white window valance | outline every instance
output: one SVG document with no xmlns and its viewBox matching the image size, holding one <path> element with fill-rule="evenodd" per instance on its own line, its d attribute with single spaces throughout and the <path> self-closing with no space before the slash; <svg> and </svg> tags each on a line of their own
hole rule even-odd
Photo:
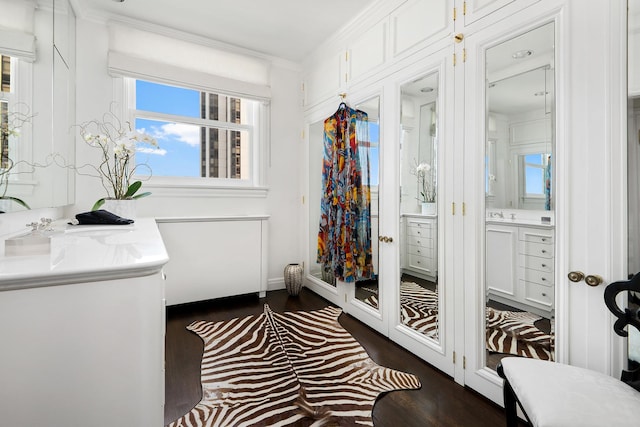
<svg viewBox="0 0 640 427">
<path fill-rule="evenodd" d="M 0 0 L 0 53 L 33 62 L 36 56 L 36 46 L 34 32 L 34 19 L 35 3 L 31 1 L 27 0 L 21 2 L 4 0 Z"/>
<path fill-rule="evenodd" d="M 125 76 L 190 87 L 240 96 L 261 99 L 270 99 L 270 66 L 268 61 L 174 38 L 125 26 L 113 22 L 109 27 L 109 54 L 108 63 L 109 73 L 114 76 Z"/>
</svg>

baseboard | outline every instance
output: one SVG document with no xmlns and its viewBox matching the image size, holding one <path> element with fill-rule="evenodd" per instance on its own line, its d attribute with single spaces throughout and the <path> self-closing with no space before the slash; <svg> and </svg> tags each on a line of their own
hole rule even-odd
<svg viewBox="0 0 640 427">
<path fill-rule="evenodd" d="M 277 290 L 286 289 L 284 281 L 284 277 L 281 277 L 277 278 L 267 279 L 267 291 L 272 291 Z"/>
</svg>

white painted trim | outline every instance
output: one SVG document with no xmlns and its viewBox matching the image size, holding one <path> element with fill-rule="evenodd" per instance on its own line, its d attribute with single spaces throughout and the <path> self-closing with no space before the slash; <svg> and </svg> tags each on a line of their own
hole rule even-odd
<svg viewBox="0 0 640 427">
<path fill-rule="evenodd" d="M 209 216 L 187 217 L 156 217 L 155 219 L 156 223 L 177 223 L 200 222 L 217 222 L 219 221 L 223 222 L 232 221 L 245 221 L 268 220 L 271 215 L 236 215 L 234 216 Z"/>
</svg>

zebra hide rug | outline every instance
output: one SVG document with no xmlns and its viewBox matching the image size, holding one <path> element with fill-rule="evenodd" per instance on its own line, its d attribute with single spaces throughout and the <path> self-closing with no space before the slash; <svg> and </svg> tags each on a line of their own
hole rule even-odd
<svg viewBox="0 0 640 427">
<path fill-rule="evenodd" d="M 371 411 L 379 394 L 399 389 L 417 389 L 422 386 L 416 376 L 380 366 L 371 360 L 365 350 L 337 321 L 342 311 L 338 308 L 330 307 L 315 311 L 275 313 L 266 304 L 262 314 L 220 322 L 196 321 L 187 328 L 199 335 L 204 340 L 204 352 L 201 366 L 202 400 L 188 413 L 168 426 L 171 427 L 204 426 L 373 426 Z"/>
<path fill-rule="evenodd" d="M 528 312 L 502 311 L 487 306 L 486 313 L 486 342 L 488 351 L 545 360 L 553 360 L 554 335 L 545 333 L 535 326 L 535 322 L 541 319 L 540 317 Z"/>
</svg>

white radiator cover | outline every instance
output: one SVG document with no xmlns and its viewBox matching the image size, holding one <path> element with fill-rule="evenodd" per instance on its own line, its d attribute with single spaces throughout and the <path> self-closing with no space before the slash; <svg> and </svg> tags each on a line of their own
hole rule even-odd
<svg viewBox="0 0 640 427">
<path fill-rule="evenodd" d="M 166 295 L 167 305 L 173 305 L 256 292 L 263 298 L 267 289 L 267 254 L 268 216 L 258 216 L 191 217 L 187 218 L 157 218 L 156 220 L 170 258 L 164 269 L 166 276 Z"/>
</svg>

